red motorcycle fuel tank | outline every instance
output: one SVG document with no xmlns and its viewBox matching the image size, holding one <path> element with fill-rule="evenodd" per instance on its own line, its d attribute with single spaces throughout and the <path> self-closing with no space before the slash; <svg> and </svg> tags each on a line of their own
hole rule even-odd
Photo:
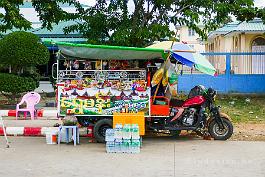
<svg viewBox="0 0 265 177">
<path fill-rule="evenodd" d="M 184 102 L 182 107 L 188 107 L 192 106 L 199 105 L 203 104 L 206 100 L 203 96 L 196 96 L 191 98 L 190 98 L 186 100 L 184 101 L 186 102 Z"/>
</svg>

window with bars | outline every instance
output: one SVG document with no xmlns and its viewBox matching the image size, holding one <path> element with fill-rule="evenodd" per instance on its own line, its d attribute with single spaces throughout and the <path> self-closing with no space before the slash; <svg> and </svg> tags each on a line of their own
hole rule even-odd
<svg viewBox="0 0 265 177">
<path fill-rule="evenodd" d="M 192 29 L 188 29 L 188 35 L 191 36 L 195 36 L 195 32 L 196 34 L 195 30 Z"/>
</svg>

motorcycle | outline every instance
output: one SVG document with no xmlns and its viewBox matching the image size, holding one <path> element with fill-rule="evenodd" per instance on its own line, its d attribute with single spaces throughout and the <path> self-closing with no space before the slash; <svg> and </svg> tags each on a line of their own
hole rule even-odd
<svg viewBox="0 0 265 177">
<path fill-rule="evenodd" d="M 160 120 L 154 117 L 153 123 L 158 123 L 155 125 L 164 125 L 164 127 L 157 127 L 154 129 L 160 129 L 169 130 L 172 135 L 177 136 L 181 130 L 194 130 L 197 134 L 205 136 L 209 135 L 216 140 L 227 140 L 232 136 L 233 132 L 233 126 L 228 115 L 220 112 L 220 107 L 215 105 L 215 100 L 217 93 L 213 88 L 205 89 L 205 87 L 200 85 L 193 88 L 190 92 L 187 100 L 183 101 L 184 100 L 170 99 L 170 112 L 169 116 L 163 119 L 164 123 L 161 122 L 161 117 Z"/>
</svg>

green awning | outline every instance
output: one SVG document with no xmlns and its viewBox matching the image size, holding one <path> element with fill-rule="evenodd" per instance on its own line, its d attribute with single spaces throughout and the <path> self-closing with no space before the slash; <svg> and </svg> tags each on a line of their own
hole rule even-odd
<svg viewBox="0 0 265 177">
<path fill-rule="evenodd" d="M 54 43 L 54 45 L 57 45 L 62 54 L 65 55 L 72 57 L 80 58 L 93 59 L 98 59 L 109 60 L 107 59 L 124 60 L 145 59 L 150 59 L 165 58 L 166 53 L 163 49 L 143 48 L 130 47 L 114 46 L 100 45 L 84 44 L 80 44 L 61 42 L 46 41 L 46 43 Z"/>
</svg>

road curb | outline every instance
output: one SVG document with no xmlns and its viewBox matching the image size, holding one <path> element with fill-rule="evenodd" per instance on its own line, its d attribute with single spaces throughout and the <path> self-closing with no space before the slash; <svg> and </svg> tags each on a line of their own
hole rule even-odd
<svg viewBox="0 0 265 177">
<path fill-rule="evenodd" d="M 5 127 L 6 132 L 8 136 L 40 136 L 45 136 L 47 132 L 58 132 L 58 127 Z M 81 127 L 83 128 L 79 128 L 79 132 L 81 137 L 89 137 L 93 138 L 93 127 Z M 3 136 L 4 134 L 3 129 L 4 128 L 0 127 L 0 136 Z"/>
<path fill-rule="evenodd" d="M 41 109 L 37 110 L 37 117 L 50 117 L 54 116 L 57 117 L 57 110 L 50 110 Z M 16 110 L 0 110 L 0 114 L 1 116 L 10 117 L 16 117 Z"/>
</svg>

